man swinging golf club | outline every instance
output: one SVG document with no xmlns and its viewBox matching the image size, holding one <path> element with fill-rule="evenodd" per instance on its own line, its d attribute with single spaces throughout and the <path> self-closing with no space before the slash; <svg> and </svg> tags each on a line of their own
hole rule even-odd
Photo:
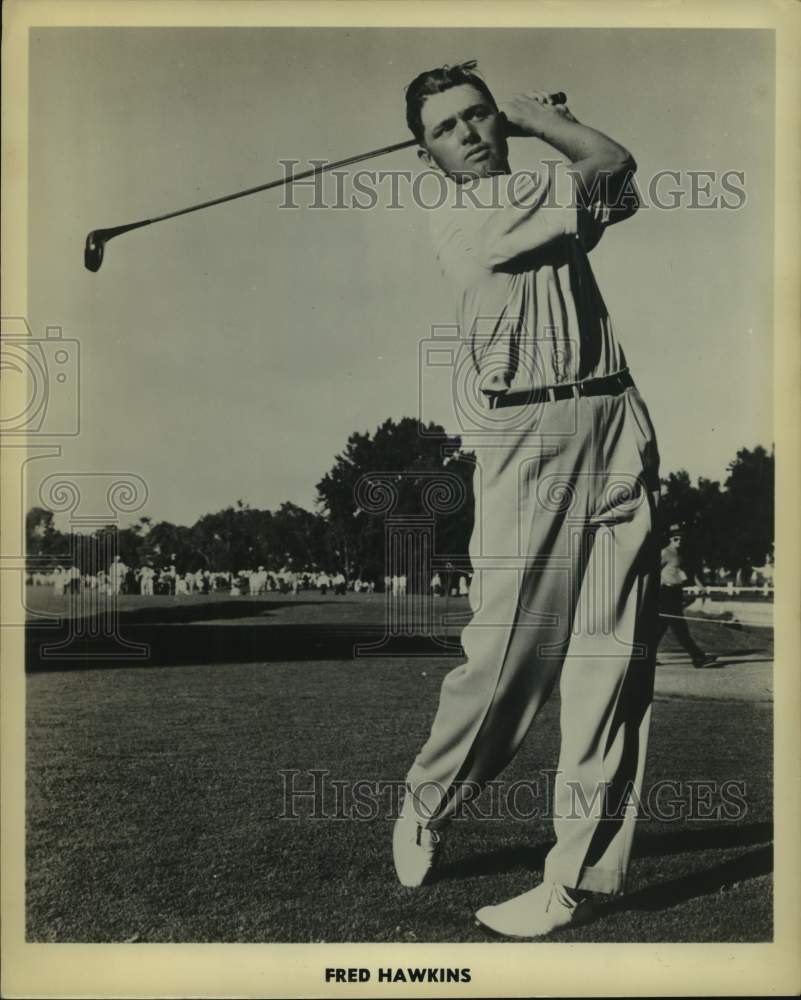
<svg viewBox="0 0 801 1000">
<path fill-rule="evenodd" d="M 455 298 L 461 337 L 469 341 L 476 381 L 487 408 L 488 443 L 477 450 L 475 523 L 470 548 L 475 573 L 469 593 L 474 616 L 462 635 L 467 661 L 446 675 L 430 734 L 406 777 L 407 793 L 392 839 L 396 872 L 403 886 L 421 886 L 435 866 L 449 819 L 512 759 L 559 678 L 561 702 L 561 745 L 553 802 L 555 842 L 546 859 L 543 882 L 512 899 L 480 909 L 475 917 L 488 929 L 509 937 L 536 938 L 589 917 L 593 895 L 622 893 L 631 854 L 636 802 L 643 777 L 653 688 L 656 593 L 659 566 L 655 527 L 659 489 L 657 447 L 650 419 L 627 366 L 586 256 L 609 226 L 637 210 L 630 182 L 635 165 L 627 150 L 539 92 L 521 95 L 499 107 L 472 62 L 423 72 L 406 88 L 407 122 L 418 142 L 420 160 L 443 175 L 449 202 L 431 213 L 435 251 Z M 507 139 L 509 135 L 539 137 L 555 148 L 569 163 L 543 163 L 541 169 L 510 180 Z M 454 197 L 467 180 L 474 197 Z"/>
</svg>

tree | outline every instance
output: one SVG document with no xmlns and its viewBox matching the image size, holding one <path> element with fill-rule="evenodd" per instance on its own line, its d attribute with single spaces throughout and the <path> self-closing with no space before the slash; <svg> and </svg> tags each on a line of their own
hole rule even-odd
<svg viewBox="0 0 801 1000">
<path fill-rule="evenodd" d="M 249 518 L 246 510 L 231 506 L 218 512 L 205 515 L 198 520 L 184 541 L 188 559 L 194 549 L 198 549 L 205 557 L 213 569 L 222 571 L 235 572 L 250 565 L 252 544 L 247 528 Z M 157 525 L 151 532 L 151 537 L 159 529 Z"/>
<path fill-rule="evenodd" d="M 421 426 L 416 419 L 406 417 L 397 422 L 388 419 L 371 433 L 352 433 L 331 468 L 317 484 L 317 513 L 285 501 L 276 511 L 253 509 L 242 498 L 223 510 L 201 516 L 191 528 L 144 517 L 126 529 L 110 523 L 87 536 L 57 531 L 52 511 L 36 506 L 26 513 L 26 534 L 29 572 L 76 560 L 83 573 L 106 569 L 110 552 L 117 552 L 128 566 L 175 564 L 178 572 L 201 569 L 236 571 L 261 565 L 274 572 L 288 566 L 297 570 L 316 568 L 379 581 L 385 574 L 385 516 L 361 509 L 356 484 L 375 473 L 377 483 L 389 478 L 398 497 L 392 515 L 416 517 L 424 512 L 421 494 L 432 473 L 448 471 L 462 482 L 464 501 L 456 511 L 435 515 L 437 555 L 451 559 L 459 569 L 469 566 L 467 552 L 475 508 L 472 487 L 475 456 L 461 451 L 459 437 L 448 437 L 439 425 Z M 753 567 L 762 565 L 772 556 L 774 525 L 774 454 L 760 446 L 740 449 L 729 467 L 725 484 L 702 478 L 694 486 L 686 470 L 679 470 L 662 480 L 661 515 L 663 529 L 676 521 L 683 526 L 685 560 L 688 572 L 700 576 L 723 569 L 747 579 Z"/>
<path fill-rule="evenodd" d="M 729 538 L 725 514 L 727 499 L 726 495 L 722 490 L 719 482 L 705 479 L 701 477 L 698 481 L 698 495 L 699 517 L 693 540 L 693 548 L 698 554 L 698 566 L 696 570 L 707 583 L 717 580 L 719 570 L 729 568 L 728 548 Z"/>
<path fill-rule="evenodd" d="M 333 569 L 332 560 L 333 551 L 329 537 L 329 527 L 325 519 L 318 513 L 310 512 L 290 502 L 284 502 L 272 516 L 271 523 L 271 540 L 273 568 L 281 570 L 284 566 L 297 570 L 315 567 Z"/>
<path fill-rule="evenodd" d="M 729 474 L 723 487 L 716 481 L 699 478 L 697 486 L 693 486 L 685 469 L 672 474 L 662 481 L 661 520 L 665 529 L 672 523 L 682 524 L 684 533 L 683 554 L 688 573 L 699 575 L 709 571 L 715 579 L 718 570 L 723 569 L 732 574 L 740 573 L 743 579 L 748 579 L 753 567 L 763 565 L 772 552 L 774 533 L 774 454 L 758 445 L 753 451 L 741 449 L 728 467 Z"/>
<path fill-rule="evenodd" d="M 394 516 L 422 514 L 421 493 L 427 477 L 423 474 L 447 469 L 462 480 L 467 501 L 459 511 L 437 517 L 437 535 L 440 552 L 445 544 L 456 547 L 452 554 L 457 556 L 465 554 L 472 520 L 471 459 L 459 452 L 460 439 L 448 437 L 441 427 L 430 423 L 422 434 L 418 420 L 406 417 L 397 423 L 389 419 L 379 426 L 372 436 L 368 433 L 352 433 L 331 470 L 317 483 L 318 503 L 327 518 L 339 563 L 338 568 L 346 569 L 348 575 L 379 579 L 385 574 L 384 515 L 367 513 L 360 505 L 357 495 L 357 486 L 364 476 L 378 472 L 384 480 L 389 476 L 397 493 L 397 503 L 392 512 Z M 457 457 L 448 458 L 452 451 Z"/>
<path fill-rule="evenodd" d="M 763 565 L 773 550 L 775 523 L 774 514 L 775 488 L 774 449 L 768 453 L 764 447 L 758 446 L 752 451 L 745 448 L 738 451 L 736 457 L 728 466 L 729 475 L 725 483 L 727 494 L 725 513 L 729 544 L 728 549 L 729 568 L 742 573 L 744 580 L 749 577 L 753 567 Z"/>
<path fill-rule="evenodd" d="M 53 511 L 38 507 L 33 507 L 26 514 L 26 548 L 28 572 L 54 567 L 69 560 L 70 556 L 70 536 L 64 534 L 55 528 Z"/>
<path fill-rule="evenodd" d="M 685 527 L 695 522 L 699 512 L 699 499 L 697 489 L 692 485 L 689 474 L 686 470 L 681 469 L 674 473 L 670 473 L 666 479 L 662 479 L 662 491 L 660 501 L 660 519 L 663 529 L 663 533 L 667 534 L 670 525 L 677 522 Z"/>
<path fill-rule="evenodd" d="M 704 543 L 705 533 L 705 514 L 700 489 L 692 485 L 688 472 L 682 469 L 662 480 L 662 492 L 660 504 L 660 519 L 662 527 L 662 541 L 666 542 L 671 524 L 681 524 L 683 534 L 682 551 L 683 563 L 690 578 L 702 576 L 705 562 L 706 548 Z M 711 485 L 720 486 L 716 483 Z"/>
<path fill-rule="evenodd" d="M 39 507 L 33 507 L 26 513 L 26 535 L 29 547 L 43 540 L 54 533 L 54 515 L 52 511 Z"/>
<path fill-rule="evenodd" d="M 141 539 L 139 551 L 139 562 L 143 564 L 149 562 L 158 568 L 175 564 L 177 572 L 184 572 L 190 569 L 196 569 L 195 561 L 192 557 L 191 532 L 190 528 L 163 521 L 153 525 L 145 538 Z"/>
</svg>

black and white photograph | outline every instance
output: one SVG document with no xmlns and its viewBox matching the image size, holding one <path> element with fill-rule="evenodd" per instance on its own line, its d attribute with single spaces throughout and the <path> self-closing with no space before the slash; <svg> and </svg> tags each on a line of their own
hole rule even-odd
<svg viewBox="0 0 801 1000">
<path fill-rule="evenodd" d="M 740 20 L 688 2 L 671 21 L 585 17 L 579 4 L 491 10 L 487 5 L 394 5 L 380 24 L 371 5 L 266 4 L 38 4 L 20 0 L 7 6 L 3 64 L 12 56 L 20 87 L 4 99 L 4 282 L 2 315 L 4 916 L 5 996 L 482 996 L 793 993 L 800 987 L 798 870 L 798 395 L 797 234 L 797 81 L 788 83 L 788 45 L 800 37 L 793 5 L 738 5 Z M 66 964 L 60 979 L 43 979 L 51 953 Z M 9 226 L 19 220 L 23 237 L 9 254 Z"/>
</svg>

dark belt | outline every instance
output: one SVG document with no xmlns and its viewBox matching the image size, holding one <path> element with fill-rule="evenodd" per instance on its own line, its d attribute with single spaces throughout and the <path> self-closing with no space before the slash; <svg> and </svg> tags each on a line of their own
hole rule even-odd
<svg viewBox="0 0 801 1000">
<path fill-rule="evenodd" d="M 634 388 L 635 384 L 627 368 L 626 369 L 612 375 L 580 382 L 537 389 L 516 390 L 488 397 L 490 409 L 563 400 L 585 396 L 618 395 L 628 388 Z"/>
</svg>

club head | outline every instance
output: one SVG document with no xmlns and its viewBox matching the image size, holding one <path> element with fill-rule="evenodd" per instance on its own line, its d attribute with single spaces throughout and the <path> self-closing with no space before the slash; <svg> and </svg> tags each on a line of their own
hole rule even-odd
<svg viewBox="0 0 801 1000">
<path fill-rule="evenodd" d="M 84 263 L 86 268 L 93 272 L 97 272 L 100 268 L 103 261 L 105 242 L 104 230 L 98 230 L 92 231 L 87 235 L 84 253 Z"/>
</svg>

